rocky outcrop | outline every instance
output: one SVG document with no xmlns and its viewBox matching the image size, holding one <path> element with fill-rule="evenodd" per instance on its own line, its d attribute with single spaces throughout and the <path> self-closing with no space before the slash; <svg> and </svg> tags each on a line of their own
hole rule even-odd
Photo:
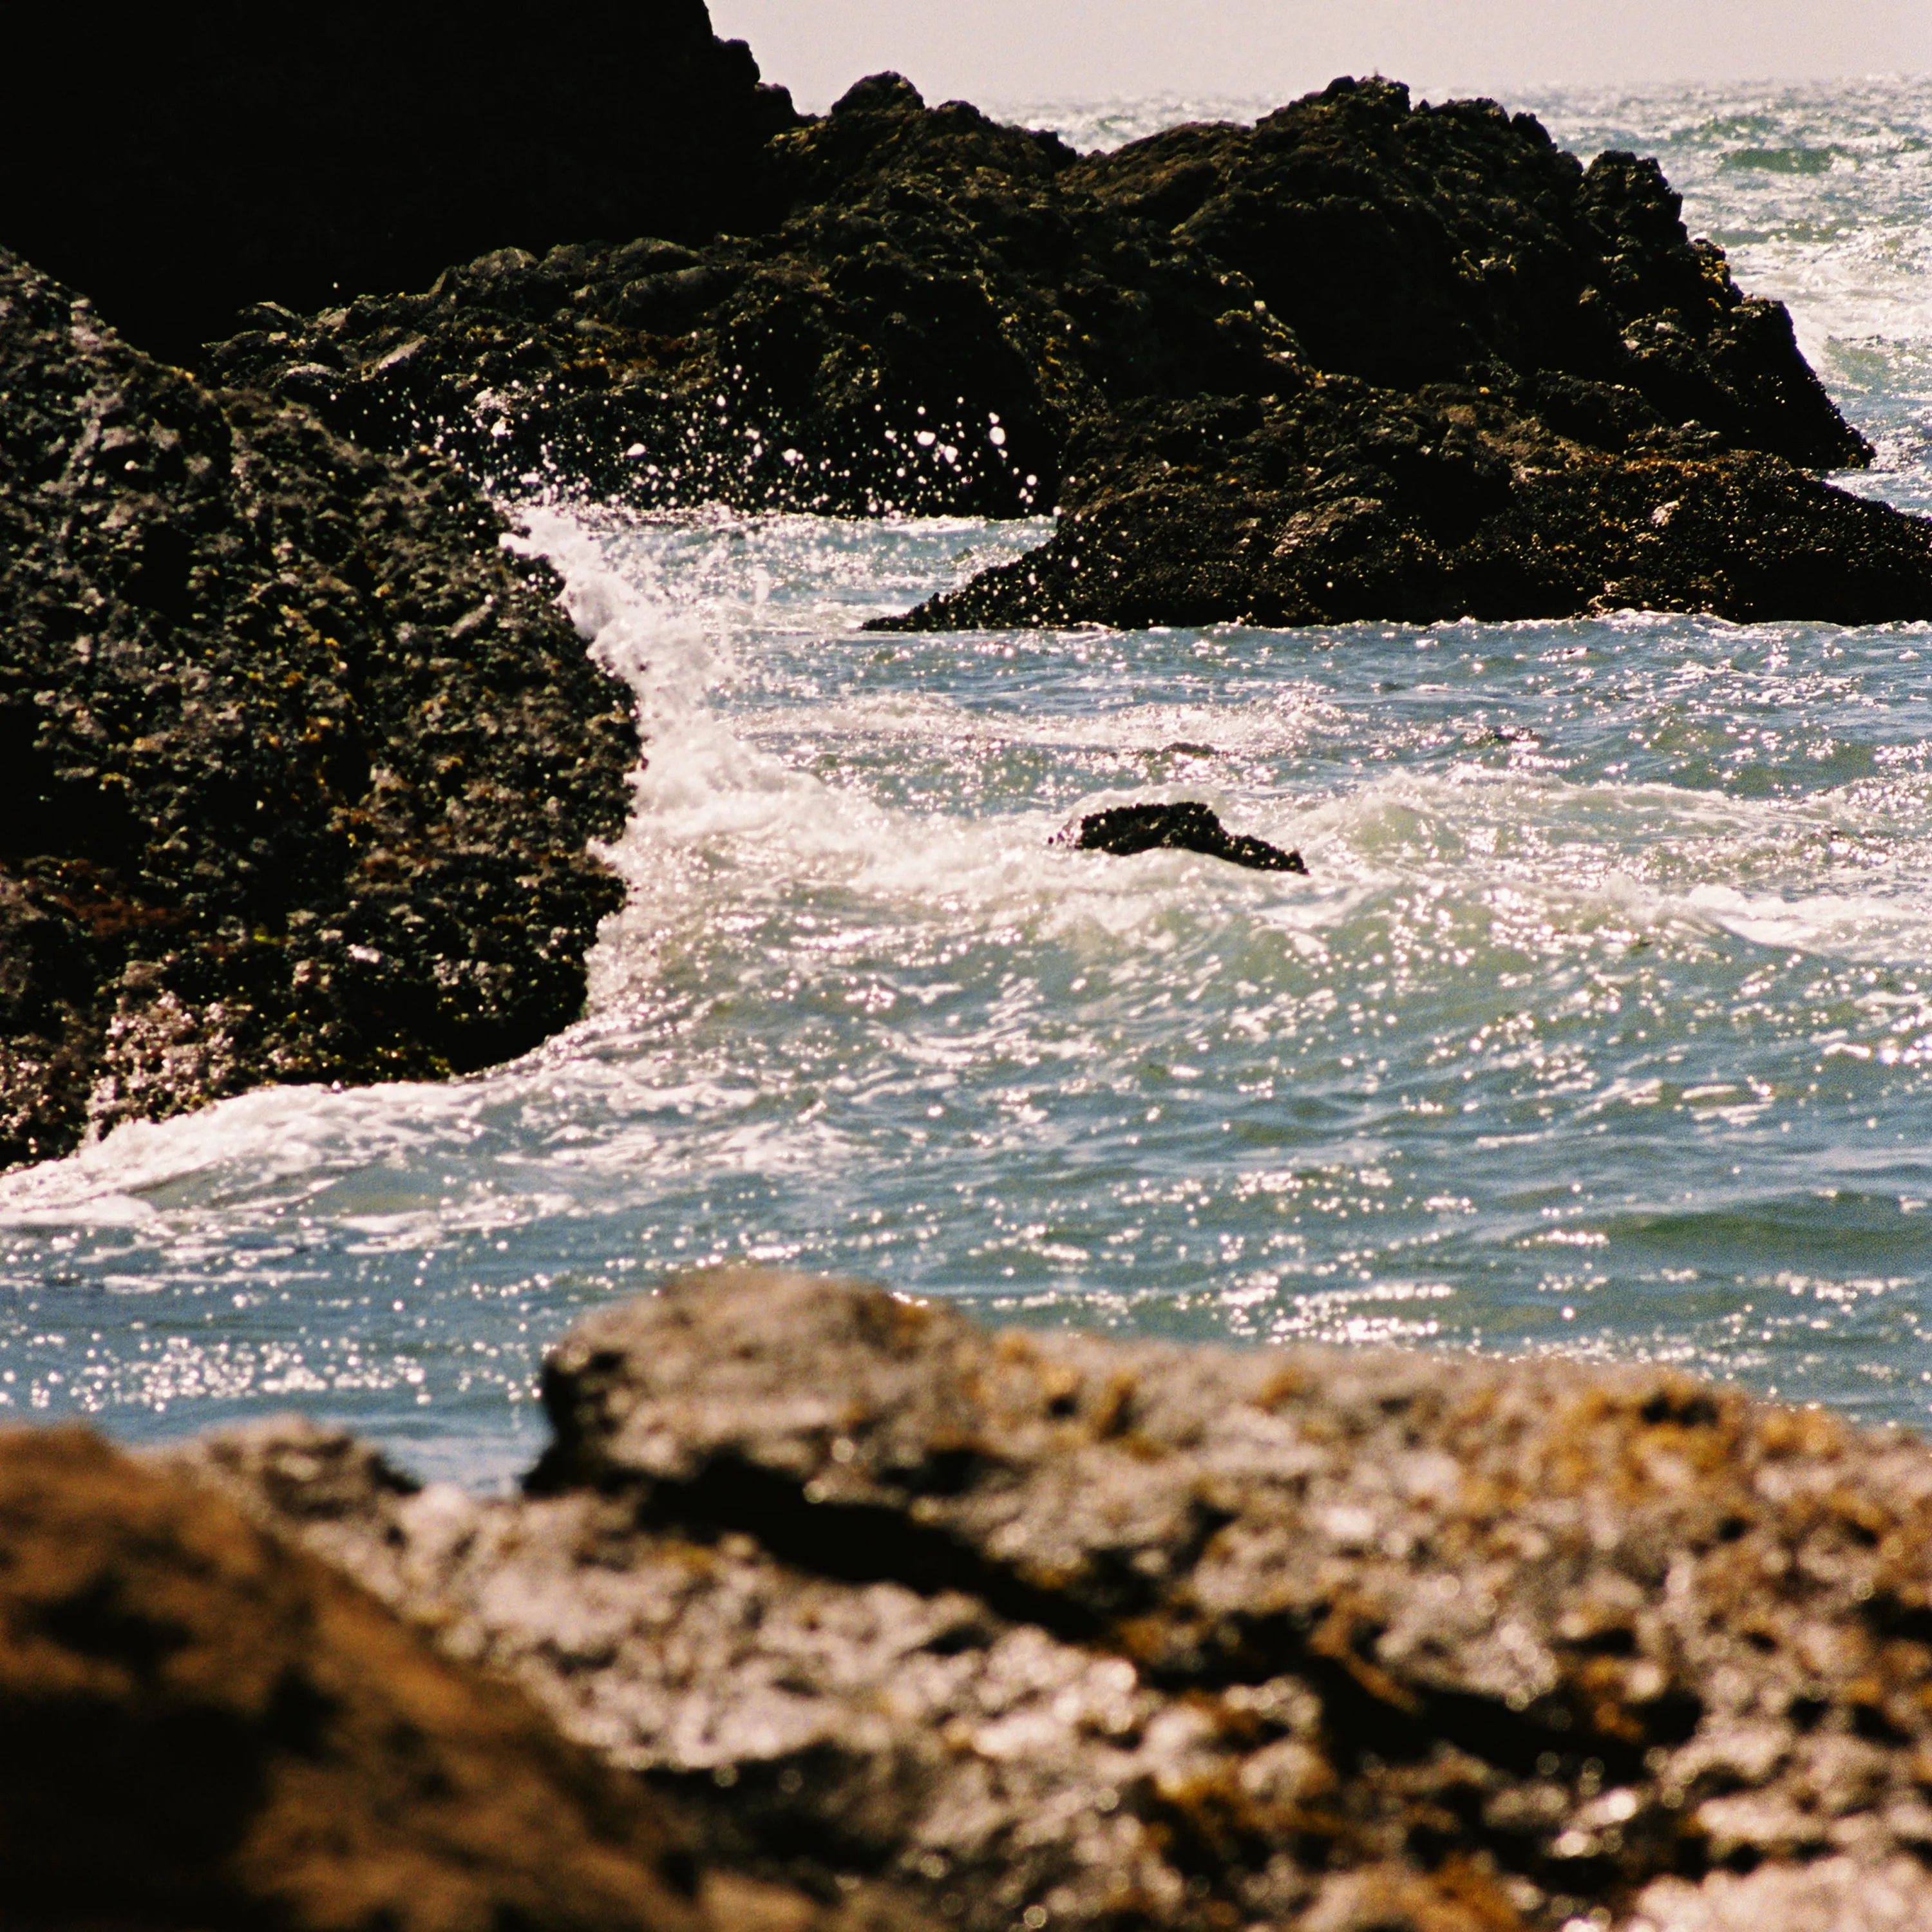
<svg viewBox="0 0 1932 1932">
<path fill-rule="evenodd" d="M 481 1066 L 527 1048 L 574 1016 L 584 994 L 584 955 L 621 889 L 586 846 L 621 829 L 638 748 L 627 693 L 596 669 L 556 604 L 554 575 L 501 550 L 504 522 L 452 466 L 422 452 L 382 458 L 345 445 L 298 408 L 208 390 L 126 346 L 74 295 L 9 256 L 0 262 L 0 1166 L 67 1152 L 88 1132 L 131 1117 L 158 1118 L 262 1082 L 428 1077 Z"/>
<path fill-rule="evenodd" d="M 688 248 L 653 241 L 482 258 L 416 297 L 362 299 L 309 318 L 270 310 L 212 356 L 223 377 L 304 398 L 347 433 L 388 446 L 430 434 L 478 472 L 514 488 L 538 480 L 656 508 L 706 500 L 843 514 L 1065 512 L 1052 545 L 900 620 L 911 626 L 1552 616 L 1628 604 L 1859 621 L 1932 612 L 1927 524 L 1831 490 L 1806 474 L 1869 458 L 1800 356 L 1784 310 L 1739 292 L 1718 249 L 1690 238 L 1655 164 L 1611 153 L 1585 170 L 1534 122 L 1480 101 L 1414 108 L 1399 86 L 1342 81 L 1247 128 L 1190 128 L 1083 160 L 1052 137 L 998 126 L 960 103 L 928 110 L 904 80 L 882 75 L 771 146 L 784 218 L 758 235 Z"/>
<path fill-rule="evenodd" d="M 706 1932 L 723 1921 L 701 1894 L 699 1867 L 676 1832 L 634 1787 L 566 1742 L 514 1690 L 460 1671 L 340 1574 L 265 1534 L 224 1499 L 146 1470 L 82 1430 L 0 1432 L 0 1913 L 12 1932 L 272 1927 L 295 1932 L 476 1932 L 512 1924 L 532 1932 Z"/>
<path fill-rule="evenodd" d="M 1198 802 L 1136 803 L 1088 814 L 1055 836 L 1054 843 L 1117 856 L 1132 856 L 1159 848 L 1196 852 L 1251 869 L 1306 874 L 1307 868 L 1298 850 L 1286 851 L 1251 835 L 1231 835 L 1210 808 Z"/>
<path fill-rule="evenodd" d="M 783 91 L 763 87 L 746 47 L 714 38 L 703 0 L 572 0 L 536 16 L 499 0 L 458 5 L 452 0 L 334 0 L 322 12 L 265 9 L 233 0 L 188 0 L 170 6 L 19 9 L 8 22 L 8 109 L 0 121 L 0 242 L 93 296 L 110 320 L 146 349 L 179 357 L 232 327 L 242 305 L 269 298 L 313 308 L 364 292 L 424 286 L 444 267 L 490 248 L 649 234 L 697 242 L 768 218 L 766 138 L 795 118 Z"/>
<path fill-rule="evenodd" d="M 421 296 L 360 299 L 311 317 L 258 310 L 253 328 L 210 352 L 221 379 L 302 398 L 345 433 L 382 447 L 432 436 L 477 472 L 514 488 L 525 477 L 654 508 L 712 502 L 841 514 L 1023 514 L 1054 504 L 1069 423 L 1109 398 L 1264 389 L 1272 362 L 1293 346 L 1202 251 L 1064 184 L 1077 158 L 1054 137 L 998 125 L 962 103 L 928 110 L 906 82 L 885 75 L 856 86 L 827 117 L 773 142 L 789 217 L 772 232 L 692 249 L 654 239 L 530 255 L 503 250 L 450 272 Z"/>
<path fill-rule="evenodd" d="M 690 1807 L 713 1854 L 772 1880 L 890 1878 L 967 1932 L 1058 1925 L 1416 1932 L 1612 1924 L 1629 1932 L 1894 1932 L 1932 1920 L 1932 1450 L 1663 1371 L 1358 1352 L 1198 1350 L 1055 1332 L 990 1334 L 937 1306 L 801 1276 L 744 1270 L 692 1278 L 586 1322 L 551 1358 L 544 1390 L 557 1438 L 519 1501 L 403 1490 L 348 1439 L 298 1423 L 205 1440 L 184 1463 L 434 1630 L 445 1650 L 518 1679 L 570 1733 Z"/>
<path fill-rule="evenodd" d="M 1620 453 L 1557 431 L 1517 399 L 1445 384 L 1402 395 L 1348 376 L 1315 376 L 1295 394 L 1140 406 L 1098 422 L 1074 438 L 1060 524 L 1048 543 L 902 616 L 874 620 L 868 628 L 907 631 L 1029 626 L 1250 623 L 1276 626 L 1384 619 L 1421 624 L 1465 616 L 1488 621 L 1561 617 L 1634 608 L 1714 613 L 1736 621 L 1801 618 L 1852 624 L 1932 617 L 1932 521 L 1839 490 L 1780 458 L 1668 435 Z"/>
</svg>

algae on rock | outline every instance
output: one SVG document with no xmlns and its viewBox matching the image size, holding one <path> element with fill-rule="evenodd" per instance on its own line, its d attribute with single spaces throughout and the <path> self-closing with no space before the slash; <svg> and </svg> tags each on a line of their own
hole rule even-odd
<svg viewBox="0 0 1932 1932">
<path fill-rule="evenodd" d="M 300 1423 L 205 1438 L 179 1459 L 435 1630 L 447 1649 L 518 1679 L 573 1734 L 692 1808 L 713 1855 L 770 1880 L 886 1879 L 966 1932 L 1066 1923 L 1207 1932 L 1259 1924 L 1438 1932 L 1558 1926 L 1600 1912 L 1629 1930 L 1895 1932 L 1931 1918 L 1932 1450 L 1662 1371 L 1314 1348 L 1238 1353 L 1048 1331 L 988 1333 L 941 1309 L 843 1285 L 747 1269 L 692 1277 L 584 1322 L 551 1357 L 544 1394 L 557 1437 L 520 1501 L 479 1501 L 444 1486 L 406 1495 L 348 1438 Z"/>
</svg>

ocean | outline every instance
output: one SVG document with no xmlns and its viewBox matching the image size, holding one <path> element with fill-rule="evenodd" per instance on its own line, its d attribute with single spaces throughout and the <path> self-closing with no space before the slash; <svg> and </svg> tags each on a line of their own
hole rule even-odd
<svg viewBox="0 0 1932 1932">
<path fill-rule="evenodd" d="M 632 892 L 599 940 L 582 1022 L 520 1062 L 449 1084 L 263 1090 L 0 1179 L 0 1420 L 80 1418 L 141 1442 L 294 1408 L 356 1429 L 424 1476 L 498 1486 L 529 1465 L 546 1435 L 535 1394 L 542 1349 L 584 1312 L 694 1263 L 740 1258 L 856 1274 L 1002 1320 L 1268 1346 L 1305 1341 L 1664 1363 L 1880 1424 L 1932 1423 L 1932 626 L 1748 625 L 1642 613 L 1562 622 L 897 636 L 858 628 L 1045 538 L 1051 526 L 692 514 L 644 521 L 558 493 L 526 506 L 530 544 L 557 562 L 586 645 L 634 686 L 650 745 L 631 826 L 610 854 Z M 1847 488 L 1932 512 L 1932 80 L 1517 95 L 1568 147 L 1653 152 L 1748 290 L 1786 300 L 1814 365 L 1880 456 Z M 1181 853 L 1112 860 L 1048 843 L 1078 814 L 1144 798 L 1204 800 L 1232 828 L 1302 850 L 1310 877 L 1251 874 Z M 1029 103 L 1012 116 L 1107 146 L 1186 117 L 1248 118 L 1265 103 Z"/>
</svg>

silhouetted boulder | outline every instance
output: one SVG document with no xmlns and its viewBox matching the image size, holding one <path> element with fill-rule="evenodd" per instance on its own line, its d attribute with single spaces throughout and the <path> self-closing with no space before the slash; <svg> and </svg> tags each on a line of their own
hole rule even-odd
<svg viewBox="0 0 1932 1932">
<path fill-rule="evenodd" d="M 7 110 L 0 117 L 0 241 L 94 298 L 109 320 L 146 349 L 182 358 L 199 342 L 232 331 L 243 304 L 272 299 L 304 308 L 428 284 L 445 266 L 493 248 L 652 234 L 694 242 L 770 218 L 764 142 L 795 118 L 783 91 L 763 87 L 746 47 L 714 38 L 703 0 L 570 0 L 536 10 L 497 0 L 331 0 L 316 8 L 266 7 L 240 0 L 158 0 L 152 5 L 16 7 L 7 20 Z"/>
<path fill-rule="evenodd" d="M 1211 808 L 1198 802 L 1136 803 L 1088 814 L 1057 836 L 1054 843 L 1119 856 L 1130 856 L 1156 849 L 1176 849 L 1198 853 L 1252 869 L 1306 874 L 1307 869 L 1298 850 L 1284 850 L 1251 835 L 1229 835 Z"/>
</svg>

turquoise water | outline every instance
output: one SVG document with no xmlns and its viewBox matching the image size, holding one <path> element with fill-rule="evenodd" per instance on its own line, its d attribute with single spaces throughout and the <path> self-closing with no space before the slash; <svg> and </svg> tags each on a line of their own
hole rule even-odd
<svg viewBox="0 0 1932 1932">
<path fill-rule="evenodd" d="M 1016 1318 L 1266 1344 L 1306 1339 L 1666 1360 L 1881 1420 L 1932 1418 L 1932 627 L 1756 626 L 1642 614 L 1558 624 L 878 637 L 856 627 L 1043 536 L 1047 527 L 708 517 L 646 525 L 544 511 L 530 537 L 565 568 L 580 628 L 635 686 L 652 744 L 632 828 L 613 854 L 634 890 L 599 944 L 584 1022 L 523 1062 L 449 1086 L 262 1092 L 0 1181 L 0 1416 L 88 1414 L 124 1437 L 150 1438 L 292 1406 L 351 1423 L 429 1473 L 501 1481 L 534 1455 L 538 1353 L 580 1312 L 690 1262 L 733 1256 L 852 1270 Z M 1750 285 L 1790 299 L 1809 349 L 1883 460 L 1856 488 L 1930 507 L 1932 85 L 1870 85 L 1748 103 L 1700 92 L 1532 100 L 1567 141 L 1655 150 Z M 1115 860 L 1047 844 L 1076 812 L 1147 796 L 1208 800 L 1234 829 L 1300 847 L 1312 876 L 1250 874 L 1184 854 Z M 1064 125 L 1123 138 L 1161 111 L 1118 103 Z"/>
</svg>

